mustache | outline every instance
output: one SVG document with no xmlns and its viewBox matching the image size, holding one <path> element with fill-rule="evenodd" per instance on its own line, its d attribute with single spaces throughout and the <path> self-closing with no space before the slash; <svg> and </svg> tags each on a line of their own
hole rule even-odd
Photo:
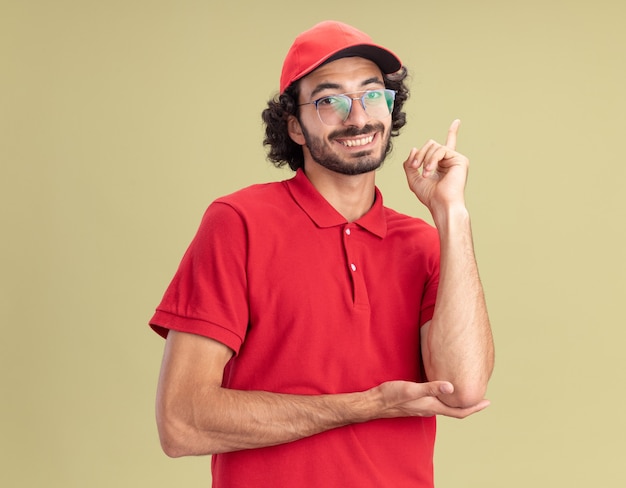
<svg viewBox="0 0 626 488">
<path fill-rule="evenodd" d="M 361 128 L 353 127 L 348 127 L 344 129 L 335 131 L 330 134 L 329 138 L 333 139 L 335 138 L 352 137 L 356 137 L 362 135 L 369 134 L 377 131 L 384 132 L 384 125 L 381 123 L 375 123 L 373 124 L 367 124 Z"/>
</svg>

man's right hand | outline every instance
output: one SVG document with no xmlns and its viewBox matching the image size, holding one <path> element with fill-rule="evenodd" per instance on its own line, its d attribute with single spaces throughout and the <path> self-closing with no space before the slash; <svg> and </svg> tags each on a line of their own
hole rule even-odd
<svg viewBox="0 0 626 488">
<path fill-rule="evenodd" d="M 376 417 L 381 418 L 408 417 L 412 416 L 425 417 L 440 415 L 461 419 L 480 411 L 489 406 L 490 402 L 484 399 L 477 404 L 467 408 L 459 408 L 451 407 L 439 400 L 438 396 L 452 393 L 455 387 L 448 381 L 435 381 L 424 383 L 418 383 L 397 380 L 385 382 L 369 391 L 379 396 L 378 401 L 382 403 L 380 412 Z"/>
</svg>

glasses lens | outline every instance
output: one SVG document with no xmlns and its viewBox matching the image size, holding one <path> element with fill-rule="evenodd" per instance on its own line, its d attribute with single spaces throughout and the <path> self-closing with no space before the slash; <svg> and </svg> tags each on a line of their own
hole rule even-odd
<svg viewBox="0 0 626 488">
<path fill-rule="evenodd" d="M 351 106 L 351 99 L 344 95 L 335 95 L 333 96 L 324 97 L 317 101 L 317 110 L 321 119 L 325 124 L 332 125 L 336 125 L 342 123 L 348 116 Z"/>
<path fill-rule="evenodd" d="M 366 91 L 360 98 L 353 98 L 345 94 L 341 94 L 324 97 L 316 101 L 315 104 L 320 118 L 322 122 L 328 125 L 338 125 L 343 123 L 348 117 L 352 108 L 353 100 L 360 100 L 361 104 L 365 111 L 370 117 L 380 119 L 387 117 L 392 113 L 396 91 L 386 89 Z"/>
<path fill-rule="evenodd" d="M 368 115 L 375 118 L 383 118 L 387 116 L 392 112 L 395 96 L 395 92 L 392 90 L 373 90 L 365 93 L 362 97 L 363 105 Z"/>
</svg>

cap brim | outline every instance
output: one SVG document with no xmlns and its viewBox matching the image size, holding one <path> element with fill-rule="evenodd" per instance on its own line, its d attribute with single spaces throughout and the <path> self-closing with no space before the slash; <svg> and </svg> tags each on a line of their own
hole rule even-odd
<svg viewBox="0 0 626 488">
<path fill-rule="evenodd" d="M 376 45 L 364 45 L 366 44 L 353 46 L 343 49 L 332 55 L 326 60 L 322 64 L 346 57 L 356 56 L 368 59 L 376 63 L 384 74 L 389 74 L 394 73 L 401 69 L 402 65 L 401 60 L 388 50 Z"/>
</svg>

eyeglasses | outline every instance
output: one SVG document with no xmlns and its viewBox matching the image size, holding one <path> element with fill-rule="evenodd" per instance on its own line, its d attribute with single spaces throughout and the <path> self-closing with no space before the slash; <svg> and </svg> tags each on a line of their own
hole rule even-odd
<svg viewBox="0 0 626 488">
<path fill-rule="evenodd" d="M 299 106 L 314 104 L 319 117 L 322 122 L 327 125 L 338 125 L 344 122 L 349 116 L 352 106 L 354 100 L 360 100 L 362 106 L 367 115 L 376 119 L 381 119 L 391 115 L 396 94 L 396 91 L 388 89 L 381 89 L 377 90 L 369 90 L 356 93 L 364 93 L 358 97 L 352 97 L 353 94 L 341 94 L 326 96 L 313 101 L 301 104 Z"/>
</svg>

